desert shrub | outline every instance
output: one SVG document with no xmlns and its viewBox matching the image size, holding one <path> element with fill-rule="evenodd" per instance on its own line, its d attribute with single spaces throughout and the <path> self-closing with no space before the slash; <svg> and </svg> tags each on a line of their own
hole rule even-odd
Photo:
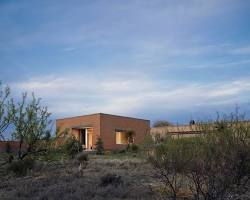
<svg viewBox="0 0 250 200">
<path fill-rule="evenodd" d="M 126 152 L 126 150 L 124 149 L 122 149 L 117 152 L 120 154 L 125 154 Z"/>
<path fill-rule="evenodd" d="M 161 127 L 170 126 L 173 124 L 168 121 L 164 120 L 159 120 L 155 122 L 154 121 L 153 127 Z"/>
<path fill-rule="evenodd" d="M 12 151 L 12 150 L 11 146 L 9 142 L 8 141 L 5 145 L 5 152 L 7 153 L 11 153 Z"/>
<path fill-rule="evenodd" d="M 27 171 L 33 168 L 34 164 L 34 160 L 30 158 L 26 158 L 28 159 L 14 161 L 8 165 L 7 170 L 8 172 L 12 172 L 16 175 L 18 176 L 22 176 L 26 175 Z"/>
<path fill-rule="evenodd" d="M 83 150 L 82 146 L 80 142 L 74 138 L 68 138 L 64 144 L 63 143 L 63 148 L 66 154 L 72 158 L 74 158 L 77 154 Z"/>
<path fill-rule="evenodd" d="M 78 157 L 76 157 L 79 162 L 87 162 L 89 159 L 88 154 L 84 152 L 81 153 L 76 156 Z"/>
<path fill-rule="evenodd" d="M 137 153 L 139 149 L 138 145 L 137 145 L 133 143 L 134 144 L 128 144 L 127 148 L 127 152 L 128 151 L 132 152 Z"/>
<path fill-rule="evenodd" d="M 77 157 L 76 157 L 80 164 L 79 166 L 79 170 L 80 172 L 87 167 L 89 158 L 87 153 L 85 152 L 83 152 L 79 154 L 78 153 Z"/>
<path fill-rule="evenodd" d="M 111 153 L 114 154 L 118 154 L 119 152 L 119 150 L 115 149 L 116 150 L 112 150 Z"/>
<path fill-rule="evenodd" d="M 178 195 L 183 189 L 187 187 L 183 178 L 185 173 L 187 164 L 191 158 L 191 151 L 194 147 L 194 142 L 189 139 L 184 138 L 178 140 L 171 137 L 166 137 L 161 144 L 156 144 L 153 152 L 148 158 L 154 169 L 155 174 L 160 180 L 164 185 L 164 192 L 166 193 L 166 197 L 169 198 L 176 199 Z"/>
<path fill-rule="evenodd" d="M 183 138 L 175 139 L 171 137 L 166 137 L 162 142 L 155 144 L 152 152 L 148 158 L 153 167 L 156 174 L 165 185 L 166 197 L 176 199 L 181 192 L 188 189 L 193 199 L 215 200 L 220 199 L 235 199 L 239 193 L 238 191 L 243 195 L 245 186 L 249 183 L 250 171 L 250 128 L 249 124 L 235 120 L 227 121 L 219 120 L 201 128 L 202 132 L 208 134 L 202 134 L 199 136 L 191 138 Z"/>
<path fill-rule="evenodd" d="M 236 191 L 240 189 L 242 194 L 244 193 L 243 188 L 249 182 L 250 172 L 250 128 L 247 124 L 236 121 L 219 121 L 218 127 L 216 123 L 216 128 L 211 134 L 207 134 L 204 138 L 201 150 L 200 156 L 192 159 L 189 170 L 193 184 L 193 190 L 196 196 L 200 196 L 204 199 L 221 199 L 234 198 L 238 195 Z"/>
<path fill-rule="evenodd" d="M 97 140 L 96 145 L 96 154 L 99 155 L 103 155 L 104 154 L 104 150 L 102 138 L 101 140 L 100 136 Z"/>
<path fill-rule="evenodd" d="M 109 173 L 101 177 L 100 184 L 100 186 L 105 187 L 109 185 L 115 186 L 116 187 L 121 184 L 123 183 L 122 177 L 118 175 L 111 173 Z"/>
</svg>

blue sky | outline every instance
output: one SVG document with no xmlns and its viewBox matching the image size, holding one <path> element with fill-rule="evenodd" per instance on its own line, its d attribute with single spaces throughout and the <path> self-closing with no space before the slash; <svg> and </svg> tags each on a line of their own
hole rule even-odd
<svg viewBox="0 0 250 200">
<path fill-rule="evenodd" d="M 11 86 L 13 95 L 17 97 L 24 91 L 35 92 L 36 96 L 42 97 L 43 103 L 47 105 L 55 118 L 101 112 L 145 118 L 152 120 L 166 119 L 175 123 L 187 123 L 191 118 L 200 119 L 209 118 L 214 115 L 216 111 L 229 113 L 234 109 L 236 104 L 245 112 L 249 112 L 250 94 L 250 1 L 246 0 L 160 0 L 148 1 L 142 0 L 112 1 L 76 0 L 68 1 L 58 0 L 28 1 L 0 0 L 0 80 Z"/>
</svg>

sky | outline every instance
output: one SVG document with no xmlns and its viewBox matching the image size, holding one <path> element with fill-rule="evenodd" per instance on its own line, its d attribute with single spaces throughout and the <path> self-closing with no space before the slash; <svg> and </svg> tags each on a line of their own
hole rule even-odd
<svg viewBox="0 0 250 200">
<path fill-rule="evenodd" d="M 124 1 L 114 0 L 64 0 L 45 0 L 41 1 L 25 0 L 0 0 L 0 80 L 11 87 L 12 95 L 16 98 L 20 97 L 22 92 L 34 92 L 36 96 L 42 98 L 42 103 L 48 107 L 53 119 L 99 112 L 143 118 L 153 121 L 160 120 L 167 120 L 173 123 L 188 123 L 190 119 L 204 119 L 213 118 L 216 112 L 231 113 L 238 105 L 242 112 L 249 113 L 250 107 L 250 0 L 156 0 L 152 1 L 142 0 L 128 0 Z"/>
</svg>

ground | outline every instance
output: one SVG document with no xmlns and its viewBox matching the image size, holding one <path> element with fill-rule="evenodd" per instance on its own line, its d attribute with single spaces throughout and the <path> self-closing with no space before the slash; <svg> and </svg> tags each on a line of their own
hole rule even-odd
<svg viewBox="0 0 250 200">
<path fill-rule="evenodd" d="M 11 200 L 16 199 L 25 200 L 29 199 L 36 200 L 71 200 L 94 199 L 163 199 L 160 195 L 163 187 L 158 178 L 154 175 L 154 171 L 152 167 L 144 158 L 137 154 L 121 154 L 117 153 L 113 154 L 99 156 L 95 155 L 89 155 L 89 160 L 87 163 L 86 168 L 80 169 L 78 159 L 60 159 L 48 161 L 37 161 L 32 170 L 25 176 L 18 177 L 12 174 L 8 174 L 0 176 L 0 200 Z M 248 193 L 239 197 L 239 200 L 250 200 L 250 191 Z M 184 200 L 185 195 L 177 200 Z"/>
<path fill-rule="evenodd" d="M 79 163 L 75 160 L 68 160 L 44 164 L 44 162 L 38 163 L 33 170 L 27 176 L 23 177 L 6 176 L 2 178 L 0 185 L 0 199 L 6 200 L 19 199 L 61 199 L 114 199 L 152 199 L 155 195 L 150 186 L 156 184 L 156 180 L 152 175 L 152 168 L 146 161 L 140 158 L 128 158 L 117 159 L 116 156 L 112 157 L 102 156 L 90 156 L 86 169 L 79 171 Z"/>
</svg>

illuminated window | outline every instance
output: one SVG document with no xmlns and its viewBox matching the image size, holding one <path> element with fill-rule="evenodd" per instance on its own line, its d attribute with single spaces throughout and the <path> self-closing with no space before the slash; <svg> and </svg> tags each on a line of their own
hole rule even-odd
<svg viewBox="0 0 250 200">
<path fill-rule="evenodd" d="M 128 137 L 125 131 L 116 131 L 116 144 L 128 144 Z"/>
</svg>

